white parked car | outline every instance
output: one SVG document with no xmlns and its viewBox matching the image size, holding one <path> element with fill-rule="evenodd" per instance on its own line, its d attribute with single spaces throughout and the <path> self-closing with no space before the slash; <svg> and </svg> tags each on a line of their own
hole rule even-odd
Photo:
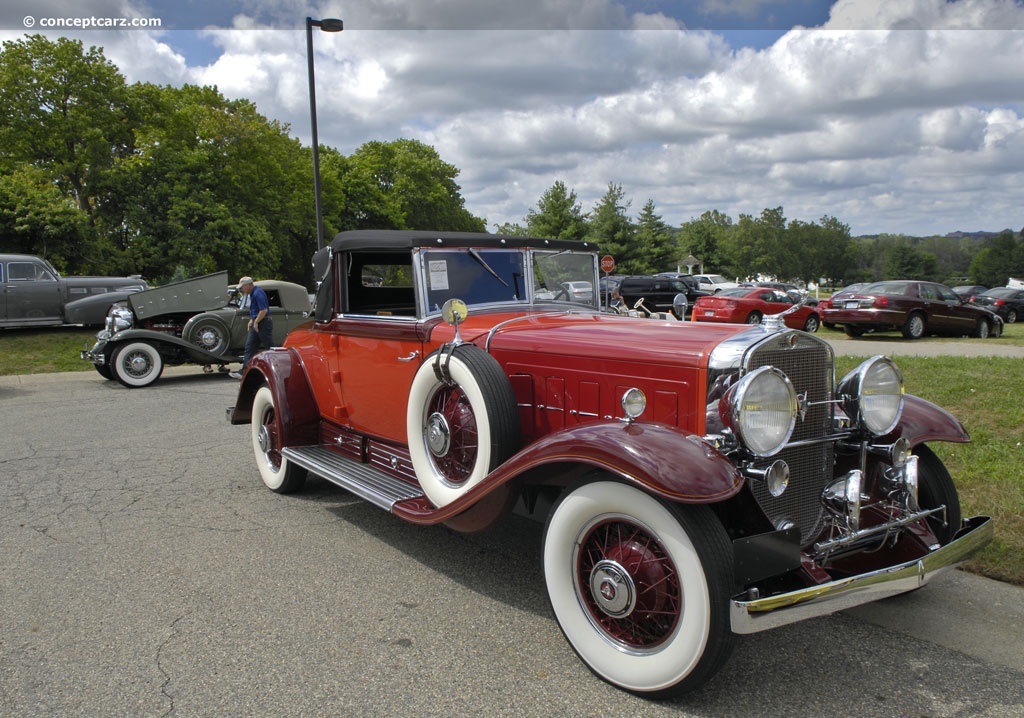
<svg viewBox="0 0 1024 718">
<path fill-rule="evenodd" d="M 694 275 L 701 290 L 716 293 L 725 289 L 737 288 L 740 284 L 728 280 L 720 274 L 707 274 L 705 275 Z"/>
</svg>

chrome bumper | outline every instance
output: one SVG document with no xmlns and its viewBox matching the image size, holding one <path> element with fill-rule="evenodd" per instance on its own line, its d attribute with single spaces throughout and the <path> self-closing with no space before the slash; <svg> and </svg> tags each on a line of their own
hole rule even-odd
<svg viewBox="0 0 1024 718">
<path fill-rule="evenodd" d="M 90 349 L 84 349 L 80 350 L 80 359 L 92 362 L 97 365 L 104 365 L 106 361 L 106 356 L 104 350 L 106 344 L 106 340 L 100 340 Z"/>
<path fill-rule="evenodd" d="M 871 572 L 782 594 L 751 600 L 731 600 L 730 615 L 732 631 L 741 634 L 753 633 L 829 614 L 917 589 L 937 575 L 958 565 L 991 541 L 994 533 L 993 522 L 989 517 L 979 516 L 966 520 L 962 529 L 950 543 L 919 559 Z"/>
</svg>

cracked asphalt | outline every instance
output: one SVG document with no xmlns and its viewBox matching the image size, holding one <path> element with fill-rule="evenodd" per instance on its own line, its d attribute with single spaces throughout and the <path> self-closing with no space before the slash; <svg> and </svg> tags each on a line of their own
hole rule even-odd
<svg viewBox="0 0 1024 718">
<path fill-rule="evenodd" d="M 592 676 L 564 642 L 548 608 L 540 567 L 541 526 L 517 516 L 485 535 L 461 535 L 441 527 L 417 528 L 316 479 L 299 495 L 281 497 L 263 488 L 253 464 L 247 428 L 228 425 L 223 410 L 234 401 L 236 382 L 190 368 L 171 370 L 152 387 L 132 391 L 90 372 L 0 378 L 0 716 L 448 716 L 475 715 L 556 716 L 1021 716 L 1024 710 L 1024 590 L 954 571 L 920 591 L 842 614 L 741 638 L 729 663 L 704 689 L 674 702 L 652 703 L 615 690 Z"/>
</svg>

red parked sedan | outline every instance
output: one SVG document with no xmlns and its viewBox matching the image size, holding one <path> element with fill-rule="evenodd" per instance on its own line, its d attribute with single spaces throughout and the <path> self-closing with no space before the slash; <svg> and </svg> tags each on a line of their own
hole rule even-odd
<svg viewBox="0 0 1024 718">
<path fill-rule="evenodd" d="M 787 310 L 795 309 L 784 316 L 784 322 L 787 327 L 816 333 L 820 325 L 820 317 L 815 308 L 806 305 L 795 308 L 793 298 L 783 292 L 769 288 L 759 287 L 739 287 L 741 288 L 723 290 L 712 296 L 700 297 L 695 304 L 692 316 L 693 321 L 759 324 L 764 316 L 778 314 Z"/>
</svg>

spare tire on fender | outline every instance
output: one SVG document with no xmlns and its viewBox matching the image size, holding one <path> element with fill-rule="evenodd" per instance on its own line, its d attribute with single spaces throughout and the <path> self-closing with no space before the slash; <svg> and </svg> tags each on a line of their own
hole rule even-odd
<svg viewBox="0 0 1024 718">
<path fill-rule="evenodd" d="M 477 484 L 518 449 L 521 443 L 521 430 L 516 399 L 511 386 L 500 364 L 487 352 L 472 344 L 447 345 L 427 357 L 414 376 L 410 391 L 407 413 L 407 431 L 411 461 L 424 494 L 437 508 L 449 504 Z"/>
</svg>

